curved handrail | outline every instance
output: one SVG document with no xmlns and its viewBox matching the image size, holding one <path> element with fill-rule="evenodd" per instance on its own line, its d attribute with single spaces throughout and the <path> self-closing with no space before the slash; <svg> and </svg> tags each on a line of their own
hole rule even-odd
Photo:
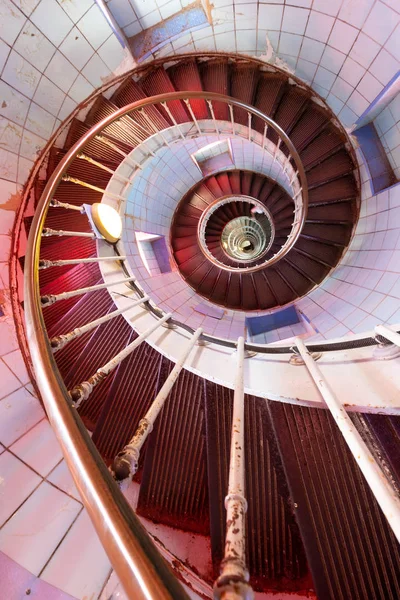
<svg viewBox="0 0 400 600">
<path fill-rule="evenodd" d="M 129 597 L 137 599 L 144 598 L 179 599 L 187 596 L 157 552 L 108 471 L 75 410 L 57 368 L 45 330 L 45 325 L 41 308 L 38 273 L 41 236 L 50 202 L 66 170 L 86 144 L 114 121 L 132 112 L 150 105 L 181 99 L 207 99 L 228 103 L 243 109 L 262 119 L 274 129 L 289 149 L 291 156 L 295 161 L 304 197 L 304 209 L 299 220 L 299 233 L 304 224 L 307 212 L 308 200 L 305 172 L 298 154 L 290 140 L 279 126 L 258 110 L 240 101 L 213 93 L 195 92 L 175 92 L 144 99 L 121 108 L 92 127 L 67 153 L 51 176 L 42 195 L 31 226 L 25 262 L 25 306 L 27 337 L 37 380 L 49 419 L 57 436 L 74 480 L 102 543 Z M 293 352 L 291 347 L 263 347 L 247 343 L 245 348 L 271 354 Z M 202 334 L 203 340 L 235 348 L 237 343 Z M 162 312 L 148 303 L 148 307 L 158 318 Z M 184 330 L 191 331 L 189 326 L 177 322 Z M 376 342 L 367 337 L 364 346 Z M 316 344 L 320 348 L 326 345 Z"/>
</svg>

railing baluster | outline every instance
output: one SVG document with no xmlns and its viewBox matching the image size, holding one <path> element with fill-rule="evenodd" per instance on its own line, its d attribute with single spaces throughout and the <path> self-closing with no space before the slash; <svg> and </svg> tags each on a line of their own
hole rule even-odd
<svg viewBox="0 0 400 600">
<path fill-rule="evenodd" d="M 303 342 L 300 338 L 295 338 L 295 344 L 316 386 L 330 411 L 358 465 L 391 527 L 398 541 L 400 542 L 400 499 L 387 478 L 385 473 L 374 458 L 349 417 L 342 403 L 335 395 L 330 388 L 321 371 Z"/>
<path fill-rule="evenodd" d="M 274 163 L 277 158 L 277 156 L 283 139 L 279 138 L 275 150 L 273 158 L 273 161 Z"/>
<path fill-rule="evenodd" d="M 248 141 L 251 142 L 251 129 L 252 115 L 249 111 L 248 113 Z"/>
<path fill-rule="evenodd" d="M 82 402 L 88 398 L 94 387 L 104 380 L 107 375 L 112 371 L 148 337 L 172 316 L 170 312 L 157 321 L 140 335 L 130 344 L 120 352 L 112 359 L 102 367 L 97 370 L 96 373 L 87 380 L 76 386 L 69 392 L 70 396 L 73 401 L 76 408 L 78 408 Z"/>
<path fill-rule="evenodd" d="M 170 148 L 170 144 L 167 139 L 164 135 L 163 131 L 158 129 L 152 122 L 149 116 L 144 109 L 140 109 L 140 111 L 139 111 L 145 120 L 146 120 L 150 127 L 153 132 L 153 133 L 158 134 L 160 135 L 164 143 Z"/>
<path fill-rule="evenodd" d="M 179 375 L 190 353 L 201 335 L 203 330 L 200 327 L 192 336 L 182 355 L 176 363 L 173 369 L 154 400 L 151 406 L 139 424 L 134 436 L 117 456 L 114 461 L 112 467 L 112 471 L 115 479 L 120 482 L 126 480 L 130 481 L 137 471 L 140 451 L 145 441 L 152 430 L 155 422 L 167 398 Z"/>
<path fill-rule="evenodd" d="M 289 185 L 292 186 L 294 182 L 298 176 L 299 175 L 299 171 L 297 169 L 293 176 L 291 180 Z"/>
<path fill-rule="evenodd" d="M 49 228 L 44 228 L 42 232 L 42 236 L 45 237 L 57 236 L 61 237 L 64 236 L 87 237 L 95 239 L 96 238 L 96 234 L 92 232 L 76 232 L 60 230 L 56 230 Z"/>
<path fill-rule="evenodd" d="M 247 511 L 247 502 L 245 495 L 244 421 L 244 337 L 239 337 L 237 344 L 237 360 L 234 396 L 230 456 L 228 494 L 225 499 L 226 515 L 226 533 L 224 558 L 222 562 L 221 573 L 214 587 L 215 597 L 230 600 L 238 600 L 249 599 L 253 597 L 252 590 L 248 583 L 249 575 L 246 565 L 245 515 Z"/>
<path fill-rule="evenodd" d="M 98 290 L 107 288 L 116 285 L 130 282 L 134 280 L 134 277 L 130 277 L 121 280 L 100 284 L 66 292 L 55 295 L 52 294 L 43 296 L 41 298 L 41 306 L 49 306 L 60 300 L 65 300 L 75 296 L 93 292 Z"/>
<path fill-rule="evenodd" d="M 65 334 L 61 334 L 51 339 L 50 343 L 53 353 L 55 353 L 64 347 L 66 344 L 99 326 L 109 321 L 119 315 L 141 304 L 146 302 L 150 299 L 149 296 L 145 296 L 130 304 L 122 308 L 112 312 L 89 323 L 75 329 Z"/>
<path fill-rule="evenodd" d="M 161 104 L 165 110 L 172 121 L 175 127 L 177 127 L 177 129 L 182 139 L 185 140 L 185 137 L 179 125 L 172 114 L 172 113 L 167 104 L 167 102 L 161 102 Z"/>
<path fill-rule="evenodd" d="M 95 160 L 83 153 L 79 153 L 77 156 L 78 159 L 84 160 L 89 163 L 109 173 L 114 177 L 123 181 L 126 183 L 130 182 L 129 178 L 126 177 L 118 174 L 112 169 Z"/>
<path fill-rule="evenodd" d="M 213 107 L 212 102 L 211 100 L 207 100 L 207 103 L 209 107 L 212 118 L 216 132 L 218 135 L 219 137 L 220 133 L 219 130 L 217 126 L 217 122 L 215 116 Z"/>
<path fill-rule="evenodd" d="M 112 149 L 117 153 L 122 156 L 127 160 L 127 162 L 132 164 L 135 168 L 142 169 L 143 167 L 136 161 L 126 153 L 120 149 L 117 145 L 113 143 L 105 137 L 101 135 L 96 135 L 95 138 L 96 139 L 106 145 Z"/>
<path fill-rule="evenodd" d="M 264 126 L 263 139 L 263 149 L 265 149 L 266 140 L 267 136 L 268 126 L 266 122 Z"/>
<path fill-rule="evenodd" d="M 122 261 L 126 259 L 126 256 L 117 255 L 119 256 L 100 256 L 88 258 L 75 259 L 65 260 L 55 260 L 55 261 L 43 259 L 39 259 L 39 270 L 41 270 L 53 267 L 58 267 L 67 265 L 80 264 L 84 264 L 100 262 L 107 261 Z"/>
<path fill-rule="evenodd" d="M 84 213 L 85 209 L 83 205 L 79 206 L 77 206 L 67 203 L 61 202 L 53 198 L 50 202 L 50 206 L 52 207 L 63 208 L 77 211 L 81 213 Z"/>
<path fill-rule="evenodd" d="M 230 116 L 232 127 L 232 134 L 235 135 L 235 123 L 234 118 L 233 107 L 230 103 L 228 106 L 229 108 Z"/>
<path fill-rule="evenodd" d="M 73 183 L 101 193 L 112 198 L 121 201 L 125 199 L 121 196 L 107 191 L 107 190 L 83 181 L 77 178 L 67 175 L 62 175 L 62 181 L 67 182 L 71 182 Z"/>
<path fill-rule="evenodd" d="M 383 325 L 376 325 L 375 330 L 376 334 L 380 335 L 388 340 L 393 344 L 400 347 L 400 334 Z"/>
<path fill-rule="evenodd" d="M 195 124 L 199 134 L 200 136 L 202 133 L 197 120 L 194 113 L 190 103 L 190 100 L 188 99 L 184 99 L 184 101 L 186 105 Z"/>
</svg>

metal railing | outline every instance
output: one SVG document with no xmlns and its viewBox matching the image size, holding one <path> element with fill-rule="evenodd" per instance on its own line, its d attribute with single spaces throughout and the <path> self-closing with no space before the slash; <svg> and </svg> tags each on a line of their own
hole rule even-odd
<svg viewBox="0 0 400 600">
<path fill-rule="evenodd" d="M 67 170 L 74 160 L 91 159 L 83 152 L 88 143 L 95 138 L 114 148 L 125 160 L 130 158 L 102 134 L 103 130 L 118 119 L 157 104 L 163 107 L 182 137 L 182 129 L 174 118 L 167 102 L 182 99 L 194 118 L 189 99 L 206 99 L 217 133 L 221 130 L 215 117 L 213 102 L 224 102 L 228 104 L 234 135 L 234 108 L 238 107 L 261 119 L 279 135 L 274 161 L 278 156 L 279 148 L 283 142 L 289 150 L 285 168 L 292 158 L 296 167 L 297 189 L 293 199 L 302 198 L 302 204 L 297 212 L 287 248 L 292 247 L 301 231 L 307 213 L 307 188 L 304 170 L 297 152 L 283 131 L 270 119 L 255 109 L 239 101 L 216 94 L 197 92 L 179 92 L 144 99 L 120 109 L 91 128 L 67 153 L 50 178 L 37 208 L 30 232 L 25 263 L 25 304 L 27 336 L 36 376 L 49 419 L 58 438 L 71 473 L 102 543 L 128 596 L 133 599 L 150 598 L 172 599 L 187 598 L 185 593 L 161 558 L 124 498 L 116 481 L 129 480 L 134 474 L 140 450 L 172 387 L 195 345 L 205 341 L 231 348 L 237 352 L 237 363 L 229 486 L 226 502 L 228 516 L 240 514 L 238 531 L 227 530 L 226 554 L 215 590 L 217 597 L 242 598 L 251 596 L 245 562 L 245 520 L 244 459 L 239 460 L 235 453 L 236 444 L 243 442 L 243 410 L 244 394 L 243 365 L 244 353 L 250 350 L 265 354 L 278 354 L 300 352 L 315 382 L 317 372 L 310 361 L 310 353 L 316 351 L 340 350 L 390 341 L 400 346 L 400 334 L 380 327 L 376 338 L 342 342 L 304 345 L 299 339 L 294 346 L 276 347 L 245 343 L 242 337 L 237 342 L 214 337 L 177 321 L 154 305 L 128 271 L 122 256 L 115 247 L 115 260 L 120 262 L 125 281 L 135 291 L 137 297 L 128 308 L 142 304 L 155 318 L 154 324 L 106 364 L 101 366 L 90 378 L 69 391 L 65 387 L 53 356 L 55 352 L 75 338 L 129 309 L 120 309 L 72 331 L 51 339 L 47 338 L 42 307 L 74 296 L 117 285 L 118 281 L 101 284 L 50 296 L 40 297 L 39 270 L 72 263 L 69 261 L 40 261 L 41 237 L 49 235 L 81 235 L 83 234 L 45 229 L 46 216 L 50 206 L 67 208 L 82 211 L 80 207 L 60 203 L 54 200 L 58 185 L 63 180 L 86 186 L 106 194 L 105 190 L 69 176 Z M 114 461 L 111 472 L 107 470 L 79 417 L 76 409 L 90 394 L 94 386 L 101 381 L 144 340 L 162 324 L 174 325 L 191 334 L 191 339 L 150 409 L 143 418 L 135 435 Z M 383 483 L 379 465 L 375 461 L 372 475 L 365 476 L 386 515 L 389 509 L 399 519 L 400 511 L 398 500 L 389 485 Z M 332 398 L 320 384 L 319 389 L 334 415 Z M 340 427 L 350 448 L 354 452 L 354 440 Z M 202 133 L 200 122 L 193 119 L 197 132 Z M 232 557 L 231 547 L 238 549 L 238 556 Z M 131 159 L 132 168 L 137 169 L 141 166 Z M 357 439 L 358 450 L 366 451 Z M 266 142 L 266 131 L 264 127 L 263 148 Z M 398 528 L 393 527 L 398 538 L 400 534 Z M 149 137 L 154 134 L 154 129 L 147 132 Z M 168 138 L 160 131 L 166 144 Z M 319 382 L 324 381 L 319 373 Z M 253 141 L 251 132 L 247 134 Z"/>
</svg>

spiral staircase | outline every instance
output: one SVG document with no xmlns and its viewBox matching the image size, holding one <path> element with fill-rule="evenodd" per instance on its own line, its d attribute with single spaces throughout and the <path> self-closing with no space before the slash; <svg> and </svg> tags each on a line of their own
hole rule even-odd
<svg viewBox="0 0 400 600">
<path fill-rule="evenodd" d="M 99 246 L 82 206 L 101 202 L 122 161 L 160 132 L 173 130 L 181 136 L 187 122 L 193 126 L 191 135 L 199 137 L 202 122 L 214 123 L 218 135 L 229 124 L 249 140 L 275 145 L 275 162 L 280 151 L 282 171 L 300 183 L 292 194 L 270 175 L 241 168 L 224 169 L 202 178 L 179 200 L 171 225 L 171 257 L 182 277 L 198 295 L 221 307 L 249 312 L 276 309 L 303 296 L 320 283 L 339 262 L 350 241 L 359 211 L 359 185 L 355 158 L 347 136 L 326 106 L 303 84 L 283 72 L 256 61 L 219 57 L 184 57 L 171 63 L 160 61 L 136 72 L 117 87 L 110 98 L 99 96 L 83 121 L 73 120 L 63 147 L 50 149 L 46 179 L 37 179 L 35 195 L 38 208 L 35 219 L 25 218 L 26 230 L 43 228 L 36 241 L 36 292 L 30 291 L 26 304 L 35 304 L 52 349 L 53 389 L 62 386 L 66 409 L 80 416 L 106 466 L 118 482 L 130 474 L 140 487 L 136 513 L 157 523 L 210 537 L 215 579 L 224 560 L 224 543 L 227 531 L 224 499 L 228 491 L 234 391 L 189 370 L 179 370 L 152 430 L 148 431 L 133 471 L 128 447 L 167 382 L 175 364 L 145 340 L 116 305 L 116 296 L 109 292 L 98 251 Z M 250 584 L 255 591 L 304 593 L 324 600 L 400 598 L 400 547 L 329 410 L 276 402 L 246 394 L 243 430 L 247 510 L 245 551 Z M 398 486 L 400 471 L 388 448 L 399 440 L 400 430 L 396 416 L 351 414 L 353 426 L 391 471 Z M 163 313 L 142 293 L 118 253 L 114 257 L 121 275 L 147 311 L 160 318 Z M 220 579 L 215 592 L 225 598 L 250 597 L 248 588 L 226 591 Z M 296 197 L 309 205 L 300 229 L 293 234 L 296 223 Z M 103 377 L 95 379 L 98 369 L 129 349 L 134 348 Z M 296 150 L 298 161 L 278 133 L 283 130 Z M 178 598 L 182 592 L 172 587 L 165 597 Z M 124 114 L 125 107 L 135 102 L 140 109 Z M 211 342 L 201 331 L 193 341 Z M 260 113 L 278 125 L 266 127 Z M 172 315 L 164 315 L 164 324 L 174 324 Z M 186 103 L 183 92 L 198 92 L 190 98 Z M 81 383 L 91 381 L 90 395 Z M 110 477 L 102 465 L 98 466 L 103 477 Z M 233 123 L 230 98 L 235 101 Z M 160 100 L 142 104 L 157 95 Z M 74 289 L 87 292 L 68 295 Z M 128 510 L 119 499 L 121 512 Z"/>
</svg>

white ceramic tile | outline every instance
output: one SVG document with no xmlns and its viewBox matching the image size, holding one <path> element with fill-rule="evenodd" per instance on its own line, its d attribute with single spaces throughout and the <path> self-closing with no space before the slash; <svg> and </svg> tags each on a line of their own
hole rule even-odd
<svg viewBox="0 0 400 600">
<path fill-rule="evenodd" d="M 53 469 L 62 458 L 62 453 L 59 444 L 47 419 L 44 419 L 29 431 L 21 438 L 10 447 L 11 451 L 43 477 L 47 476 L 49 472 Z"/>
<path fill-rule="evenodd" d="M 32 573 L 38 575 L 77 516 L 81 508 L 80 504 L 62 492 L 58 490 L 46 482 L 42 482 L 23 505 L 3 527 L 0 533 L 0 550 Z M 20 544 L 22 535 L 24 543 Z"/>
<path fill-rule="evenodd" d="M 109 575 L 111 567 L 110 563 L 93 527 L 87 512 L 83 510 L 69 531 L 54 555 L 42 573 L 40 578 L 76 598 L 97 598 L 101 591 Z M 79 568 L 66 569 L 65 564 L 72 565 L 77 561 L 79 556 Z"/>
<path fill-rule="evenodd" d="M 10 517 L 40 483 L 41 478 L 10 452 L 5 451 L 1 453 L 0 458 L 0 526 Z"/>
<path fill-rule="evenodd" d="M 335 95 L 331 93 L 327 96 L 326 100 L 329 105 L 333 111 L 337 114 L 338 114 L 343 107 L 344 103 L 335 96 Z"/>
<path fill-rule="evenodd" d="M 0 383 L 1 381 L 0 397 L 3 398 L 7 396 L 21 387 L 21 383 L 19 380 L 9 368 L 5 363 L 0 360 Z"/>
<path fill-rule="evenodd" d="M 41 0 L 13 0 L 13 4 L 15 4 L 26 16 L 30 16 L 30 15 L 39 2 Z"/>
<path fill-rule="evenodd" d="M 400 24 L 399 24 L 388 40 L 385 45 L 385 49 L 391 54 L 398 60 L 400 60 Z"/>
<path fill-rule="evenodd" d="M 103 84 L 103 79 L 109 75 L 110 75 L 110 71 L 104 63 L 96 53 L 89 61 L 82 70 L 82 74 L 90 83 L 93 87 L 97 88 Z M 76 97 L 70 92 L 71 97 L 76 100 Z"/>
<path fill-rule="evenodd" d="M 248 30 L 237 30 L 236 34 L 237 42 L 237 52 L 247 52 L 256 53 L 256 39 L 257 33 L 255 30 L 251 30 L 247 29 Z"/>
<path fill-rule="evenodd" d="M 77 104 L 78 103 L 68 96 L 67 96 L 64 101 L 62 106 L 57 116 L 59 120 L 63 121 L 68 117 L 71 115 L 72 111 L 76 108 Z"/>
<path fill-rule="evenodd" d="M 10 52 L 10 48 L 5 42 L 0 39 L 0 74 L 6 62 L 9 54 Z"/>
<path fill-rule="evenodd" d="M 22 128 L 14 123 L 3 117 L 0 117 L 0 147 L 8 151 L 13 152 L 18 154 L 21 141 L 22 133 Z"/>
<path fill-rule="evenodd" d="M 60 45 L 63 40 L 72 28 L 73 24 L 71 20 L 57 2 L 56 0 L 41 0 L 31 16 L 33 22 L 55 46 Z"/>
<path fill-rule="evenodd" d="M 65 93 L 51 81 L 46 76 L 42 76 L 34 96 L 34 101 L 53 115 L 56 117 L 60 109 L 65 98 Z"/>
<path fill-rule="evenodd" d="M 69 1 L 61 0 L 57 0 L 60 5 L 69 16 L 73 22 L 77 22 L 91 7 L 94 3 L 94 0 L 67 0 Z"/>
<path fill-rule="evenodd" d="M 346 58 L 346 55 L 333 48 L 326 46 L 323 55 L 321 59 L 320 65 L 326 69 L 327 69 L 333 73 L 338 74 Z"/>
<path fill-rule="evenodd" d="M 375 1 L 376 0 L 364 0 L 360 2 L 345 1 L 339 13 L 338 18 L 353 26 L 361 29 L 363 25 Z"/>
<path fill-rule="evenodd" d="M 342 68 L 340 72 L 340 77 L 352 86 L 356 87 L 365 73 L 365 69 L 358 64 L 350 58 L 347 58 L 344 63 Z"/>
<path fill-rule="evenodd" d="M 62 43 L 59 49 L 77 69 L 81 69 L 90 59 L 94 52 L 92 48 L 84 36 L 75 26 Z"/>
<path fill-rule="evenodd" d="M 321 58 L 324 51 L 325 45 L 322 43 L 305 37 L 303 41 L 302 47 L 300 53 L 300 57 L 310 62 L 318 64 Z"/>
<path fill-rule="evenodd" d="M 48 475 L 47 480 L 58 488 L 65 492 L 67 494 L 75 498 L 76 500 L 81 501 L 80 496 L 76 488 L 66 463 L 63 459 L 52 472 Z"/>
<path fill-rule="evenodd" d="M 40 79 L 40 72 L 25 60 L 18 54 L 12 50 L 10 53 L 2 74 L 2 79 L 27 97 L 32 98 Z"/>
<path fill-rule="evenodd" d="M 396 27 L 400 20 L 400 15 L 386 5 L 379 1 L 378 0 L 373 8 L 368 17 L 363 28 L 364 33 L 380 44 L 384 44 Z"/>
<path fill-rule="evenodd" d="M 0 37 L 11 46 L 14 42 L 22 28 L 26 20 L 25 15 L 9 0 L 2 0 L 0 3 Z"/>
<path fill-rule="evenodd" d="M 317 67 L 317 65 L 310 62 L 306 60 L 299 58 L 297 63 L 296 72 L 297 75 L 307 82 L 311 82 L 315 74 Z"/>
<path fill-rule="evenodd" d="M 371 63 L 377 55 L 380 49 L 380 45 L 367 36 L 361 31 L 350 52 L 350 57 L 367 69 Z"/>
<path fill-rule="evenodd" d="M 43 138 L 48 139 L 50 136 L 53 130 L 55 122 L 55 117 L 36 104 L 37 103 L 32 102 L 30 106 L 25 126 L 28 130 L 38 135 Z"/>
<path fill-rule="evenodd" d="M 57 51 L 54 55 L 47 68 L 45 74 L 50 81 L 51 81 L 66 93 L 67 93 L 78 75 L 77 69 L 65 58 L 61 52 Z"/>
<path fill-rule="evenodd" d="M 94 87 L 81 75 L 78 75 L 77 79 L 71 88 L 69 92 L 69 96 L 77 103 L 81 102 L 87 98 L 94 91 Z"/>
<path fill-rule="evenodd" d="M 152 27 L 161 21 L 161 16 L 159 11 L 158 9 L 151 12 L 145 16 L 141 18 L 140 19 L 140 23 L 144 30 L 145 29 Z"/>
<path fill-rule="evenodd" d="M 298 34 L 302 35 L 305 31 L 310 11 L 306 9 L 288 6 L 285 6 L 282 24 L 282 31 L 290 33 Z"/>
<path fill-rule="evenodd" d="M 357 90 L 371 103 L 379 94 L 383 90 L 383 85 L 374 77 L 367 71 L 361 80 L 357 87 Z"/>
<path fill-rule="evenodd" d="M 321 42 L 326 43 L 328 39 L 335 21 L 333 17 L 318 12 L 312 11 L 309 18 L 307 27 L 305 35 L 308 37 Z"/>
<path fill-rule="evenodd" d="M 258 22 L 258 26 L 260 29 L 273 30 L 281 30 L 281 25 L 283 13 L 283 6 L 278 5 L 274 5 L 260 4 L 259 7 Z"/>
<path fill-rule="evenodd" d="M 359 116 L 360 116 L 366 111 L 369 106 L 369 102 L 356 90 L 355 90 L 347 101 L 347 106 L 352 110 Z"/>
<path fill-rule="evenodd" d="M 28 178 L 34 164 L 34 162 L 21 156 L 20 156 L 18 161 L 18 165 L 17 182 L 23 186 L 26 182 Z"/>
<path fill-rule="evenodd" d="M 0 442 L 7 446 L 9 446 L 43 418 L 44 414 L 43 410 L 38 400 L 24 388 L 21 388 L 0 401 Z"/>
<path fill-rule="evenodd" d="M 111 35 L 105 43 L 99 48 L 98 53 L 103 61 L 111 71 L 114 71 L 121 63 L 124 59 L 125 55 L 124 50 L 115 35 Z"/>
<path fill-rule="evenodd" d="M 37 157 L 46 144 L 46 140 L 27 130 L 24 130 L 20 151 L 21 156 L 30 160 L 36 160 Z"/>
<path fill-rule="evenodd" d="M 387 85 L 392 78 L 397 74 L 399 67 L 400 63 L 387 52 L 383 49 L 382 49 L 370 67 L 371 74 L 375 76 L 383 85 Z"/>
<path fill-rule="evenodd" d="M 329 45 L 340 51 L 344 53 L 348 53 L 354 42 L 358 34 L 358 30 L 344 22 L 336 20 L 331 33 L 328 41 Z"/>
<path fill-rule="evenodd" d="M 398 298 L 395 298 L 388 296 L 382 300 L 372 313 L 377 319 L 383 323 L 389 320 L 394 313 L 399 309 L 399 302 Z"/>
<path fill-rule="evenodd" d="M 342 0 L 331 0 L 328 2 L 325 0 L 314 0 L 313 5 L 313 10 L 336 17 L 337 15 L 342 3 Z"/>
<path fill-rule="evenodd" d="M 124 27 L 136 20 L 136 15 L 130 3 L 126 2 L 126 0 L 110 0 L 107 5 L 112 14 L 116 20 L 120 27 Z"/>
<path fill-rule="evenodd" d="M 316 74 L 313 82 L 320 86 L 326 90 L 329 90 L 336 78 L 334 73 L 320 66 L 317 70 Z"/>
<path fill-rule="evenodd" d="M 96 4 L 95 3 L 77 24 L 78 28 L 96 51 L 112 33 L 111 29 L 105 18 Z"/>
<path fill-rule="evenodd" d="M 16 181 L 17 175 L 17 165 L 18 157 L 14 154 L 0 148 L 0 177 L 10 181 Z M 4 241 L 1 238 L 0 243 L 2 256 L 3 260 L 8 260 L 9 252 L 9 247 L 6 252 L 3 249 L 3 245 Z M 9 239 L 7 243 L 9 246 Z M 2 238 L 6 236 L 1 236 Z"/>
<path fill-rule="evenodd" d="M 352 86 L 346 82 L 340 77 L 337 77 L 331 89 L 332 93 L 343 102 L 346 102 L 350 96 L 353 90 Z"/>
<path fill-rule="evenodd" d="M 299 53 L 303 37 L 298 35 L 287 33 L 282 32 L 280 36 L 279 47 L 279 53 L 297 57 Z"/>
<path fill-rule="evenodd" d="M 139 21 L 138 20 L 133 22 L 128 26 L 124 28 L 124 32 L 127 37 L 132 37 L 136 35 L 142 31 L 143 29 Z"/>
<path fill-rule="evenodd" d="M 44 36 L 34 24 L 29 21 L 27 21 L 16 41 L 13 48 L 25 59 L 40 71 L 43 72 L 56 50 L 55 46 Z"/>
<path fill-rule="evenodd" d="M 15 90 L 5 82 L 0 80 L 0 114 L 5 117 L 18 124 L 23 125 L 28 111 L 30 102 L 27 98 Z"/>
<path fill-rule="evenodd" d="M 348 106 L 344 106 L 344 108 L 340 111 L 339 115 L 338 115 L 342 122 L 342 124 L 346 127 L 352 127 L 355 123 L 357 121 L 358 115 L 352 110 Z"/>
</svg>

